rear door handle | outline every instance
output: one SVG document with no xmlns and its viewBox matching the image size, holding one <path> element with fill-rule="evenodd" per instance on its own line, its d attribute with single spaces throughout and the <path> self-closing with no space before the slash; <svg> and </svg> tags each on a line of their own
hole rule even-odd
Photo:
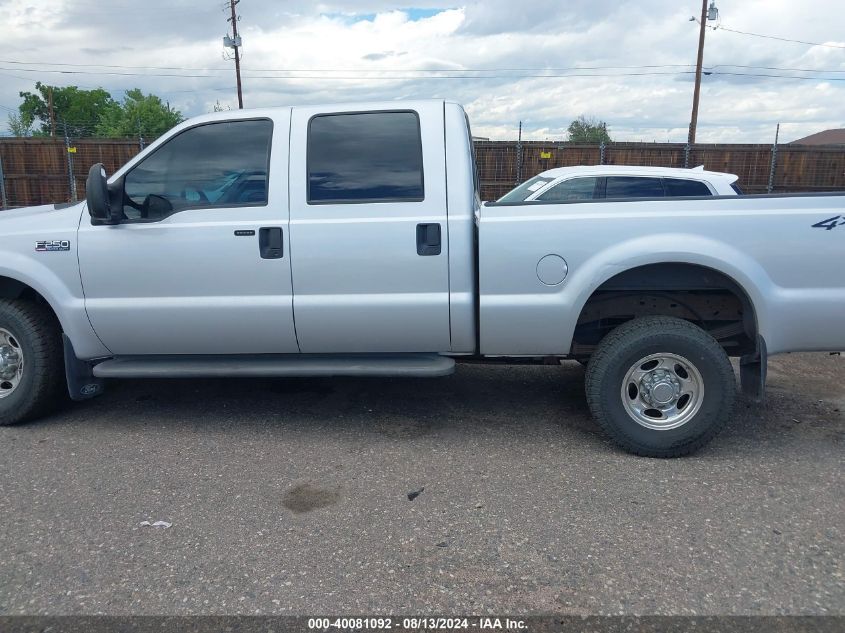
<svg viewBox="0 0 845 633">
<path fill-rule="evenodd" d="M 417 254 L 421 256 L 433 256 L 440 255 L 441 251 L 441 225 L 438 223 L 425 223 L 416 225 Z"/>
<path fill-rule="evenodd" d="M 283 232 L 281 227 L 265 227 L 260 229 L 259 234 L 259 242 L 260 256 L 265 259 L 277 259 L 282 258 L 284 254 L 283 241 Z"/>
</svg>

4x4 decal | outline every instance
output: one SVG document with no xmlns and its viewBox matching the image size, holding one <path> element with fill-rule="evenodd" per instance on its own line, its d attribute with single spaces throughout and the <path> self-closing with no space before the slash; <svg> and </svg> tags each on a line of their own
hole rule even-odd
<svg viewBox="0 0 845 633">
<path fill-rule="evenodd" d="M 823 228 L 827 230 L 831 230 L 839 226 L 845 225 L 845 217 L 838 215 L 819 222 L 812 225 L 812 228 Z"/>
</svg>

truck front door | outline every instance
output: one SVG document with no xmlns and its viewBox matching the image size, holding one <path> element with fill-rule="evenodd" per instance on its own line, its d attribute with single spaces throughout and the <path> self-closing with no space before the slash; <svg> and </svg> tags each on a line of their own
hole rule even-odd
<svg viewBox="0 0 845 633">
<path fill-rule="evenodd" d="M 302 353 L 361 352 L 437 352 L 450 350 L 448 248 L 443 103 L 427 102 L 392 110 L 328 112 L 310 108 L 294 108 L 292 118 L 290 183 L 292 263 L 296 328 Z"/>
<path fill-rule="evenodd" d="M 79 233 L 79 260 L 87 313 L 98 336 L 114 354 L 230 354 L 299 352 L 293 325 L 290 258 L 288 237 L 287 158 L 289 115 L 274 119 L 261 117 L 239 120 L 208 121 L 177 132 L 123 174 L 123 222 L 115 226 L 94 226 L 86 213 L 82 217 Z"/>
</svg>

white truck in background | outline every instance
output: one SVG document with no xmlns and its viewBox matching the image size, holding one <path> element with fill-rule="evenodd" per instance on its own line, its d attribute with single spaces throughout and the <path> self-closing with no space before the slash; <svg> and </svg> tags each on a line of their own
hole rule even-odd
<svg viewBox="0 0 845 633">
<path fill-rule="evenodd" d="M 21 209 L 0 213 L 0 424 L 18 423 L 49 412 L 65 388 L 75 400 L 98 395 L 107 378 L 238 376 L 441 376 L 453 372 L 456 358 L 482 358 L 491 362 L 555 357 L 587 360 L 586 391 L 592 414 L 623 448 L 641 455 L 668 457 L 690 453 L 708 442 L 730 418 L 736 383 L 729 356 L 739 357 L 743 390 L 762 395 L 767 356 L 797 350 L 845 350 L 845 197 L 838 195 L 722 196 L 491 203 L 481 208 L 468 120 L 458 104 L 435 100 L 278 108 L 210 114 L 186 121 L 163 136 L 108 179 L 100 164 L 90 170 L 86 202 Z"/>
</svg>

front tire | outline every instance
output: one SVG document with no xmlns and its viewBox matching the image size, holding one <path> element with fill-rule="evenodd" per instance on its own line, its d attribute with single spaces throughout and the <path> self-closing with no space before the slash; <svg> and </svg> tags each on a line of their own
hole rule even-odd
<svg viewBox="0 0 845 633">
<path fill-rule="evenodd" d="M 730 417 L 736 393 L 736 380 L 728 357 L 715 339 L 700 328 L 684 320 L 671 317 L 645 317 L 635 319 L 616 328 L 601 341 L 589 362 L 585 378 L 588 404 L 594 417 L 613 440 L 627 451 L 639 455 L 653 457 L 676 457 L 692 453 L 708 443 L 725 425 Z"/>
<path fill-rule="evenodd" d="M 32 301 L 0 299 L 0 427 L 30 420 L 45 414 L 55 407 L 62 397 L 65 386 L 60 329 L 55 317 L 49 309 Z"/>
</svg>

